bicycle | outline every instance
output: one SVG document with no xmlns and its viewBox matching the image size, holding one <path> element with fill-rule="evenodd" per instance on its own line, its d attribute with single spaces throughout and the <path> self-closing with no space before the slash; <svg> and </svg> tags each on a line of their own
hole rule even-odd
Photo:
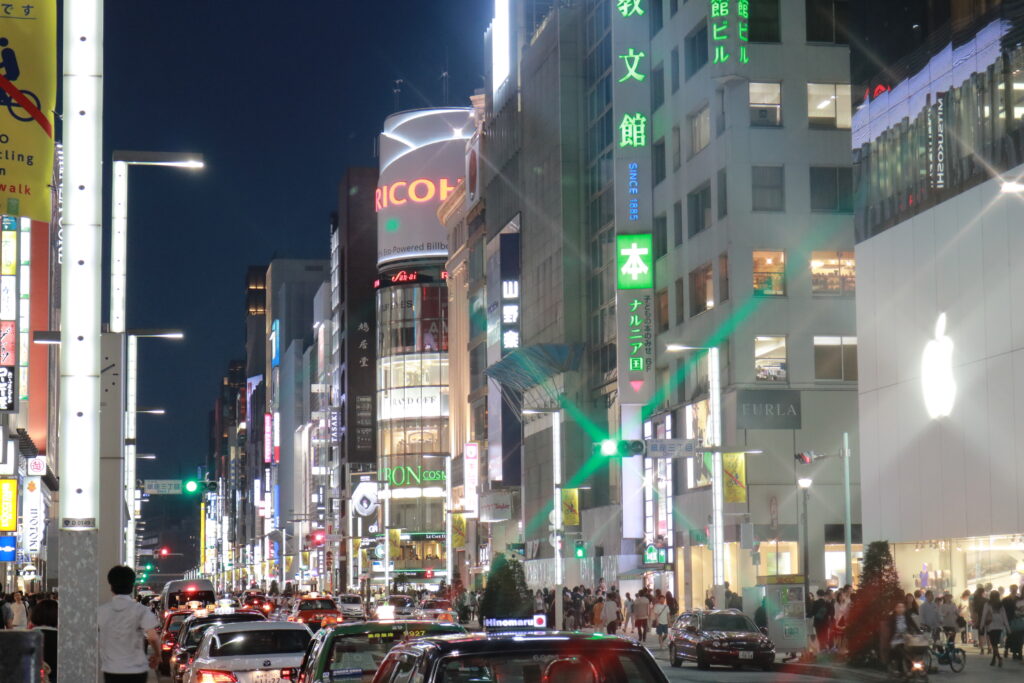
<svg viewBox="0 0 1024 683">
<path fill-rule="evenodd" d="M 20 104 L 4 91 L 0 91 L 0 106 L 5 106 L 14 119 L 24 122 L 33 121 L 33 116 Z M 40 101 L 37 95 L 30 91 L 22 89 L 21 93 L 34 105 L 36 109 L 40 109 Z"/>
<path fill-rule="evenodd" d="M 930 653 L 937 665 L 949 665 L 954 674 L 962 672 L 965 667 L 966 661 L 966 654 L 964 650 L 956 646 L 953 640 L 943 640 L 938 632 L 933 639 L 930 649 Z"/>
</svg>

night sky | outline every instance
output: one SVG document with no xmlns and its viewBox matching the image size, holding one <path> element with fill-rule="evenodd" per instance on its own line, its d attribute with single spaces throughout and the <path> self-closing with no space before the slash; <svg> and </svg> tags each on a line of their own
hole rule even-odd
<svg viewBox="0 0 1024 683">
<path fill-rule="evenodd" d="M 248 264 L 265 264 L 275 257 L 328 258 L 330 213 L 337 207 L 337 185 L 348 165 L 376 165 L 373 143 L 385 117 L 394 110 L 393 80 L 404 79 L 401 109 L 444 105 L 441 75 L 447 65 L 451 78 L 448 105 L 464 105 L 472 92 L 483 85 L 483 33 L 494 11 L 491 0 L 107 0 L 105 38 L 105 160 L 114 149 L 201 152 L 208 167 L 202 171 L 135 167 L 130 174 L 127 328 L 182 328 L 186 341 L 139 340 L 140 406 L 166 407 L 167 416 L 139 416 L 139 453 L 158 453 L 158 462 L 140 462 L 140 477 L 191 476 L 208 451 L 208 417 L 229 360 L 244 356 L 244 276 Z"/>
</svg>

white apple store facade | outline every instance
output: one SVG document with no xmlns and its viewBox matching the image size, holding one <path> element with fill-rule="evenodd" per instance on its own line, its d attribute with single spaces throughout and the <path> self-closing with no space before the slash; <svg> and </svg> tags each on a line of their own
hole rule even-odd
<svg viewBox="0 0 1024 683">
<path fill-rule="evenodd" d="M 1010 24 L 996 17 L 968 41 L 937 48 L 941 41 L 925 41 L 932 54 L 913 54 L 888 72 L 889 81 L 871 80 L 862 84 L 863 100 L 855 105 L 853 135 L 857 192 L 857 333 L 859 348 L 860 493 L 864 541 L 889 540 L 903 587 L 948 590 L 957 595 L 982 583 L 1006 587 L 1024 580 L 1024 259 L 1024 196 L 1014 182 L 1024 176 L 1023 107 L 1017 98 L 1024 87 L 1024 52 L 1003 40 Z"/>
</svg>

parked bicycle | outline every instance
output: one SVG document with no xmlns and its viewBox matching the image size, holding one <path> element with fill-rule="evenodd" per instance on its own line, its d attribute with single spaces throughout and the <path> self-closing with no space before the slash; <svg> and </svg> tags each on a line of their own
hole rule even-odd
<svg viewBox="0 0 1024 683">
<path fill-rule="evenodd" d="M 936 665 L 940 666 L 945 665 L 949 665 L 952 671 L 956 673 L 962 672 L 965 667 L 966 661 L 966 654 L 964 650 L 956 646 L 954 641 L 942 637 L 941 632 L 937 632 L 930 648 L 930 653 Z"/>
</svg>

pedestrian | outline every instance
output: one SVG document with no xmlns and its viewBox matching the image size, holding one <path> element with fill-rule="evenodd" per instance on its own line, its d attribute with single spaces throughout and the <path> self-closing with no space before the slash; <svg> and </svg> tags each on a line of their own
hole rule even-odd
<svg viewBox="0 0 1024 683">
<path fill-rule="evenodd" d="M 618 606 L 613 598 L 610 596 L 604 600 L 601 616 L 601 622 L 605 627 L 607 633 L 612 635 L 616 634 L 620 615 Z"/>
<path fill-rule="evenodd" d="M 30 628 L 42 633 L 44 642 L 43 653 L 44 662 L 50 683 L 55 683 L 57 679 L 57 641 L 58 605 L 56 601 L 51 599 L 41 599 L 33 606 L 29 613 Z"/>
<path fill-rule="evenodd" d="M 108 573 L 107 578 L 113 597 L 111 601 L 99 606 L 97 613 L 100 663 L 105 683 L 146 683 L 149 669 L 155 669 L 160 661 L 160 641 L 156 631 L 160 621 L 149 609 L 132 599 L 131 595 L 135 580 L 135 572 L 127 566 L 114 566 Z M 144 648 L 145 641 L 149 643 L 150 649 L 148 658 Z"/>
<path fill-rule="evenodd" d="M 923 630 L 934 639 L 936 631 L 942 630 L 942 623 L 937 603 L 935 601 L 933 590 L 928 590 L 925 594 L 924 602 L 920 606 L 920 616 Z"/>
<path fill-rule="evenodd" d="M 940 619 L 943 631 L 946 637 L 948 643 L 954 643 L 959 626 L 958 622 L 959 616 L 956 605 L 954 604 L 952 595 L 947 592 L 942 598 L 938 605 Z"/>
<path fill-rule="evenodd" d="M 992 653 L 992 658 L 989 666 L 995 666 L 998 660 L 998 666 L 1002 667 L 1002 656 L 1000 650 L 1001 636 L 1008 631 L 1009 627 L 998 591 L 992 590 L 983 609 L 981 619 L 982 626 L 986 634 Z"/>
<path fill-rule="evenodd" d="M 28 612 L 22 591 L 16 589 L 8 600 L 8 614 L 5 618 L 6 622 L 7 629 L 23 629 L 28 627 Z"/>
<path fill-rule="evenodd" d="M 763 597 L 759 606 L 755 611 L 754 618 L 755 624 L 763 633 L 767 634 L 768 622 L 766 606 L 767 604 L 767 597 Z"/>
<path fill-rule="evenodd" d="M 1002 598 L 1002 603 L 1007 622 L 1007 629 L 1004 635 L 1004 649 L 1003 654 L 1004 658 L 1009 657 L 1012 650 L 1015 653 L 1014 658 L 1016 658 L 1016 652 L 1020 649 L 1019 644 L 1019 634 L 1014 632 L 1013 627 L 1014 621 L 1017 614 L 1016 606 L 1018 599 L 1018 586 L 1014 584 L 1009 586 L 1009 593 Z"/>
<path fill-rule="evenodd" d="M 971 592 L 966 588 L 961 595 L 957 604 L 958 618 L 958 624 L 961 630 L 961 641 L 963 645 L 969 643 L 974 644 L 975 641 L 973 631 L 971 627 Z"/>
<path fill-rule="evenodd" d="M 651 610 L 651 604 L 646 592 L 646 589 L 642 589 L 638 594 L 633 604 L 633 618 L 637 631 L 637 638 L 639 642 L 644 643 L 646 642 L 648 627 L 648 622 Z"/>
<path fill-rule="evenodd" d="M 985 629 L 982 624 L 982 614 L 986 600 L 984 587 L 980 583 L 971 599 L 971 618 L 972 626 L 979 648 L 979 654 L 984 655 L 987 641 Z"/>
<path fill-rule="evenodd" d="M 898 670 L 901 676 L 906 673 L 906 639 L 908 635 L 920 633 L 920 630 L 914 620 L 909 617 L 906 600 L 896 603 L 892 615 L 890 616 L 889 631 L 891 635 L 890 646 L 890 661 L 895 660 L 898 666 Z"/>
<path fill-rule="evenodd" d="M 632 633 L 633 615 L 633 604 L 634 602 L 629 592 L 625 593 L 624 612 L 625 617 L 624 622 L 623 629 L 625 633 Z"/>
<path fill-rule="evenodd" d="M 670 613 L 666 598 L 663 594 L 656 597 L 656 602 L 652 610 L 652 620 L 655 626 L 660 648 L 664 648 L 668 632 Z"/>
<path fill-rule="evenodd" d="M 834 605 L 833 640 L 833 645 L 837 650 L 842 651 L 845 647 L 845 636 L 847 615 L 851 604 L 848 595 L 844 589 L 836 592 Z"/>
<path fill-rule="evenodd" d="M 596 600 L 592 608 L 591 620 L 594 626 L 594 632 L 602 632 L 605 624 L 603 619 L 605 598 L 599 595 Z"/>
<path fill-rule="evenodd" d="M 670 618 L 674 621 L 679 612 L 679 608 L 678 601 L 674 597 L 671 591 L 666 591 L 666 604 L 668 605 L 669 609 Z"/>
<path fill-rule="evenodd" d="M 817 596 L 812 605 L 812 610 L 813 626 L 815 631 L 819 652 L 828 649 L 828 639 L 830 624 L 830 608 L 823 589 L 818 589 Z"/>
</svg>

